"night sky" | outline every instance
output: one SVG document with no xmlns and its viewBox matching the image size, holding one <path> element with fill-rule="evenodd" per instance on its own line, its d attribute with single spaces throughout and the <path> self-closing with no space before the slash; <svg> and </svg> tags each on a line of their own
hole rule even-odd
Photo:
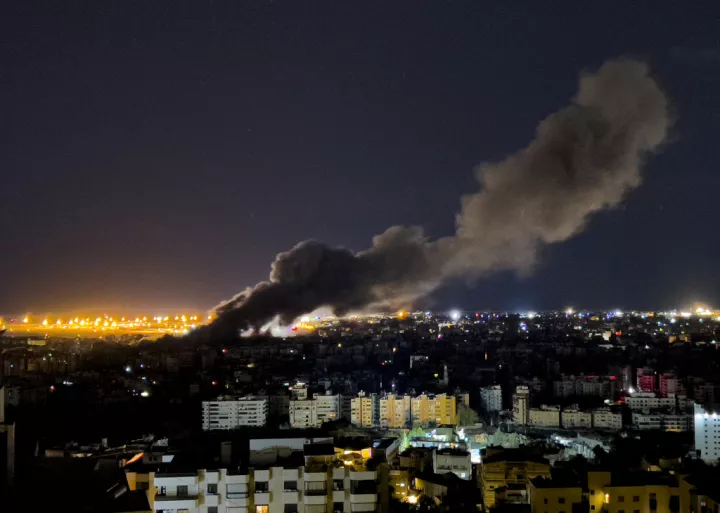
<svg viewBox="0 0 720 513">
<path fill-rule="evenodd" d="M 231 2 L 163 1 L 3 2 L 0 23 L 0 312 L 120 309 L 131 312 L 207 308 L 266 277 L 275 254 L 309 237 L 361 251 L 374 235 L 395 224 L 420 224 L 434 237 L 451 233 L 461 194 L 477 191 L 472 169 L 481 162 L 499 160 L 527 144 L 539 120 L 566 104 L 576 91 L 578 71 L 597 68 L 605 59 L 628 55 L 646 60 L 672 99 L 676 119 L 670 144 L 646 164 L 644 184 L 619 208 L 595 216 L 583 235 L 546 249 L 534 276 L 520 279 L 507 272 L 471 284 L 451 283 L 433 297 L 436 308 L 666 308 L 701 301 L 720 306 L 718 208 L 720 137 L 720 3 L 713 1 L 669 2 L 564 2 L 236 0 Z"/>
</svg>

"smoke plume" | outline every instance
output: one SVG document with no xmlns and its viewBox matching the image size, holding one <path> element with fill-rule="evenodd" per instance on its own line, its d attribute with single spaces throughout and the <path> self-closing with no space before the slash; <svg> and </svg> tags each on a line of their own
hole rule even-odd
<svg viewBox="0 0 720 513">
<path fill-rule="evenodd" d="M 625 59 L 606 62 L 597 72 L 580 74 L 578 92 L 569 105 L 539 122 L 535 137 L 528 146 L 500 162 L 481 164 L 476 171 L 480 191 L 462 197 L 454 235 L 430 241 L 420 227 L 394 226 L 374 237 L 370 248 L 358 253 L 312 241 L 301 242 L 289 251 L 278 254 L 272 266 L 269 278 L 220 305 L 213 327 L 227 334 L 243 329 L 256 329 L 275 318 L 286 323 L 321 306 L 328 306 L 338 314 L 373 306 L 393 308 L 409 306 L 413 301 L 430 293 L 448 279 L 460 277 L 472 279 L 492 271 L 509 270 L 526 273 L 532 269 L 541 246 L 564 241 L 581 232 L 592 214 L 619 204 L 629 191 L 640 185 L 642 163 L 647 154 L 658 148 L 666 137 L 670 124 L 667 98 L 650 75 L 646 63 Z"/>
</svg>

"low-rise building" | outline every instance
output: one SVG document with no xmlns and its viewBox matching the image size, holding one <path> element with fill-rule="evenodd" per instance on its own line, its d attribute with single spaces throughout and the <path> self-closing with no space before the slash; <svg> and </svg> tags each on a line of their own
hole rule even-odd
<svg viewBox="0 0 720 513">
<path fill-rule="evenodd" d="M 612 412 L 610 408 L 600 408 L 592 411 L 592 420 L 593 428 L 599 430 L 605 430 L 614 431 L 621 430 L 623 426 L 622 415 L 621 413 Z"/>
<path fill-rule="evenodd" d="M 561 416 L 560 409 L 558 406 L 543 405 L 539 408 L 531 408 L 529 411 L 529 425 L 541 427 L 560 427 Z"/>
<path fill-rule="evenodd" d="M 483 464 L 481 468 L 480 480 L 486 508 L 492 508 L 495 504 L 495 489 L 514 484 L 526 485 L 528 481 L 536 477 L 550 477 L 550 465 L 547 459 L 540 457 L 522 449 L 496 449 L 488 450 L 483 457 Z"/>
<path fill-rule="evenodd" d="M 472 478 L 472 465 L 469 452 L 461 450 L 445 448 L 447 449 L 433 450 L 433 469 L 436 474 L 453 473 L 462 479 L 469 480 Z"/>
<path fill-rule="evenodd" d="M 562 411 L 561 418 L 562 426 L 566 429 L 590 429 L 592 426 L 592 414 L 589 412 L 581 411 L 576 407 L 568 408 Z"/>
</svg>

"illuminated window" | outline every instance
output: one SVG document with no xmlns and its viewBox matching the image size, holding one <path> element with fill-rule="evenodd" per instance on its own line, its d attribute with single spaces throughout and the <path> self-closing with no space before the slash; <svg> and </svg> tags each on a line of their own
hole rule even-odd
<svg viewBox="0 0 720 513">
<path fill-rule="evenodd" d="M 256 513 L 269 513 L 269 505 L 256 505 Z"/>
</svg>

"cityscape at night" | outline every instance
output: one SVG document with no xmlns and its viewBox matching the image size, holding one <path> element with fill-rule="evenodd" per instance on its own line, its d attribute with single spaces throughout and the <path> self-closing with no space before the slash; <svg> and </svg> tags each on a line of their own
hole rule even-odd
<svg viewBox="0 0 720 513">
<path fill-rule="evenodd" d="M 720 513 L 720 239 L 714 236 L 720 178 L 716 140 L 720 127 L 720 11 L 716 2 L 559 2 L 270 0 L 114 2 L 28 0 L 0 5 L 0 475 L 0 513 L 70 512 L 105 513 Z"/>
</svg>

